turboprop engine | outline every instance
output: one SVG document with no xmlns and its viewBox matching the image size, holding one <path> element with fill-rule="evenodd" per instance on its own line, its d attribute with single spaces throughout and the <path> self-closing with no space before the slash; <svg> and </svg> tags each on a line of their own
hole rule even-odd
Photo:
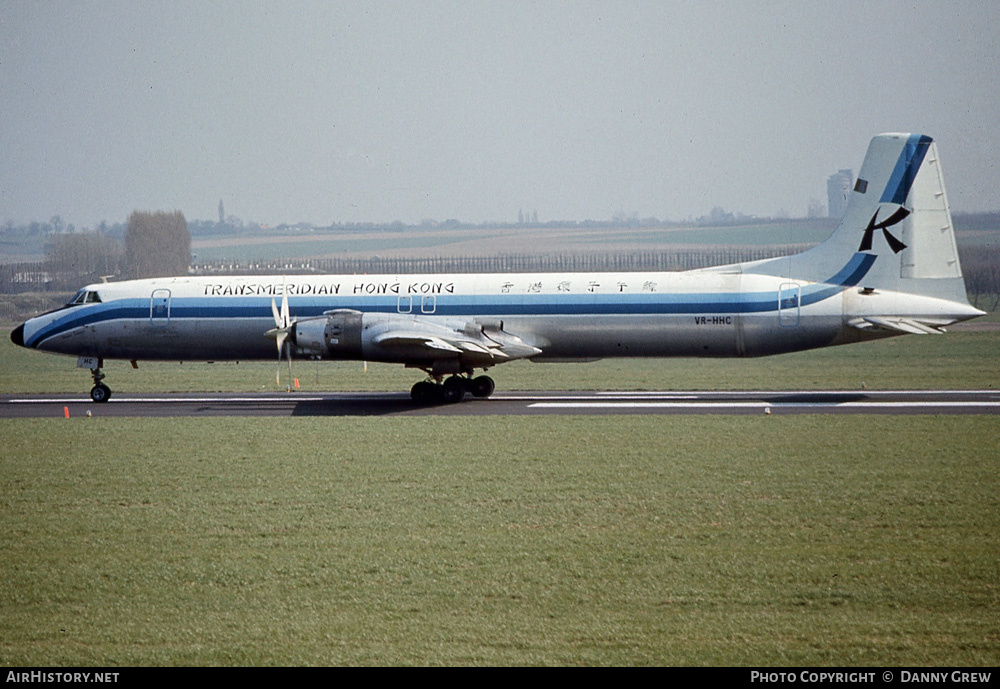
<svg viewBox="0 0 1000 689">
<path fill-rule="evenodd" d="M 296 322 L 291 330 L 291 340 L 303 354 L 325 358 L 354 360 L 362 358 L 361 340 L 364 314 L 356 310 L 343 309 L 326 313 L 322 317 L 301 319 Z"/>
</svg>

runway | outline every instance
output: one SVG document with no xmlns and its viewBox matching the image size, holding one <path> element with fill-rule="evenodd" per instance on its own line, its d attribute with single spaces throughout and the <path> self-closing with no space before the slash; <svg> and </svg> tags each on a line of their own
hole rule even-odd
<svg viewBox="0 0 1000 689">
<path fill-rule="evenodd" d="M 467 398 L 462 403 L 430 406 L 414 404 L 407 393 L 250 393 L 118 394 L 105 404 L 95 404 L 85 395 L 0 395 L 0 418 L 28 418 L 95 417 L 188 417 L 265 416 L 381 416 L 556 415 L 675 414 L 783 415 L 788 414 L 1000 414 L 1000 390 L 959 391 L 941 390 L 935 391 L 860 391 L 610 392 L 499 392 L 487 400 Z"/>
</svg>

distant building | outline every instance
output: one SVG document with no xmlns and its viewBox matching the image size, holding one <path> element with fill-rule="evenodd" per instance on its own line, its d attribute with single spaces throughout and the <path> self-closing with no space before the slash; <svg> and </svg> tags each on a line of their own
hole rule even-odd
<svg viewBox="0 0 1000 689">
<path fill-rule="evenodd" d="M 827 185 L 828 193 L 828 217 L 833 218 L 842 218 L 846 211 L 848 202 L 848 195 L 853 185 L 853 171 L 850 169 L 842 169 L 829 177 Z"/>
</svg>

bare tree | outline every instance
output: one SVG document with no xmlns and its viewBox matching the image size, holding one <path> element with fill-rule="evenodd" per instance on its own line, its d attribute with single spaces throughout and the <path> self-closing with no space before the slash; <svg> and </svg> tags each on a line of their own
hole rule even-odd
<svg viewBox="0 0 1000 689">
<path fill-rule="evenodd" d="M 83 284 L 97 281 L 100 277 L 117 275 L 122 270 L 123 248 L 120 242 L 98 231 L 89 231 L 80 233 L 50 235 L 45 244 L 45 270 L 49 272 L 52 278 L 54 289 L 75 289 Z"/>
<path fill-rule="evenodd" d="M 190 263 L 190 249 L 191 239 L 186 220 L 180 210 L 169 213 L 161 211 L 153 212 L 134 211 L 129 218 L 125 238 L 125 255 L 128 277 L 135 278 L 158 277 L 187 274 Z"/>
</svg>

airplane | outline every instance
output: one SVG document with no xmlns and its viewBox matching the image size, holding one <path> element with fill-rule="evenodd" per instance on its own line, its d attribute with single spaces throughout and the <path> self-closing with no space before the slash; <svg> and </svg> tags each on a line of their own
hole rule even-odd
<svg viewBox="0 0 1000 689">
<path fill-rule="evenodd" d="M 827 241 L 796 255 L 679 272 L 270 276 L 180 276 L 86 285 L 62 308 L 27 320 L 10 333 L 18 346 L 78 357 L 78 366 L 91 369 L 93 402 L 107 402 L 111 395 L 102 371 L 105 359 L 200 361 L 274 359 L 276 346 L 279 369 L 294 357 L 398 363 L 427 373 L 409 392 L 417 403 L 452 403 L 467 396 L 489 398 L 496 384 L 484 371 L 508 361 L 587 361 L 610 357 L 754 357 L 865 341 L 894 335 L 939 333 L 952 324 L 985 314 L 968 303 L 935 141 L 923 134 L 889 133 L 873 137 L 841 222 Z"/>
</svg>

